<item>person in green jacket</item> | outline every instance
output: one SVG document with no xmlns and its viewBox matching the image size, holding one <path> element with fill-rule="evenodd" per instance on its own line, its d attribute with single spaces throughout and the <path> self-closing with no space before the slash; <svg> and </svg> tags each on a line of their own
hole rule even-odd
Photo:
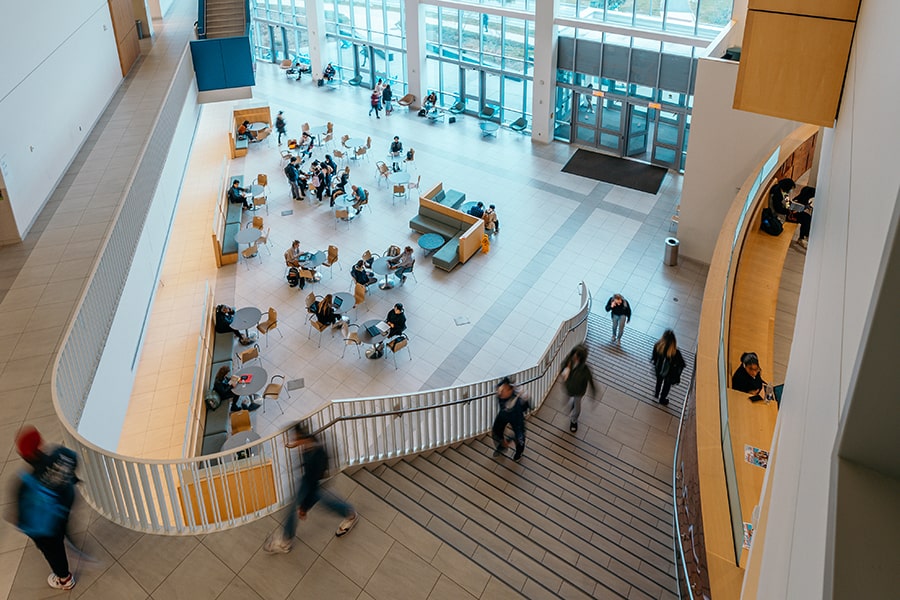
<svg viewBox="0 0 900 600">
<path fill-rule="evenodd" d="M 578 419 L 580 415 L 582 399 L 590 385 L 592 395 L 596 395 L 596 388 L 592 373 L 586 362 L 588 351 L 584 344 L 578 344 L 570 352 L 564 360 L 561 372 L 567 394 L 569 398 L 568 405 L 570 416 L 570 432 L 577 433 Z"/>
</svg>

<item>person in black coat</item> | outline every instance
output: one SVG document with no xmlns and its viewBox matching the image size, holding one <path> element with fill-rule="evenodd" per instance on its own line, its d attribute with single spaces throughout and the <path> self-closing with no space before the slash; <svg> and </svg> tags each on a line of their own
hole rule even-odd
<svg viewBox="0 0 900 600">
<path fill-rule="evenodd" d="M 234 318 L 234 308 L 221 304 L 216 307 L 215 318 L 215 331 L 218 333 L 228 333 L 230 332 L 243 341 L 243 333 L 231 326 Z"/>
<path fill-rule="evenodd" d="M 401 334 L 406 328 L 406 318 L 403 305 L 397 302 L 389 312 L 386 317 L 385 320 L 389 327 L 389 330 L 385 337 L 387 338 L 391 338 Z"/>
<path fill-rule="evenodd" d="M 592 394 L 596 395 L 596 388 L 592 373 L 586 362 L 588 351 L 584 344 L 578 344 L 570 352 L 564 360 L 561 372 L 567 394 L 569 398 L 570 426 L 570 431 L 576 434 L 581 408 L 582 400 L 587 391 L 588 386 L 590 386 Z"/>
<path fill-rule="evenodd" d="M 262 405 L 251 401 L 248 405 L 241 405 L 240 396 L 234 393 L 230 380 L 230 367 L 225 365 L 218 370 L 213 383 L 213 389 L 223 402 L 227 401 L 230 405 L 231 412 L 235 412 L 244 409 L 252 411 L 257 409 Z"/>
<path fill-rule="evenodd" d="M 351 274 L 355 282 L 365 286 L 373 284 L 377 282 L 377 278 L 372 271 L 366 269 L 364 260 L 360 260 L 351 268 Z"/>
<path fill-rule="evenodd" d="M 807 210 L 810 201 L 815 193 L 815 188 L 806 186 L 793 202 L 789 196 L 796 186 L 795 182 L 788 177 L 779 181 L 769 192 L 770 206 L 774 212 L 784 216 L 786 222 L 796 223 L 800 225 L 798 244 L 805 248 L 807 247 L 812 215 Z M 804 205 L 804 210 L 796 211 L 791 209 L 794 202 Z"/>
<path fill-rule="evenodd" d="M 656 379 L 654 395 L 661 405 L 667 405 L 670 386 L 679 384 L 681 374 L 686 364 L 677 346 L 676 338 L 672 329 L 667 329 L 653 347 L 651 361 L 654 366 L 654 372 Z"/>
<path fill-rule="evenodd" d="M 525 415 L 530 409 L 530 403 L 528 395 L 516 389 L 509 377 L 505 377 L 497 384 L 497 397 L 499 410 L 492 427 L 492 438 L 495 444 L 494 458 L 504 453 L 506 443 L 504 434 L 506 426 L 510 425 L 514 433 L 515 447 L 514 461 L 520 461 L 525 445 Z"/>
<path fill-rule="evenodd" d="M 236 178 L 227 192 L 228 201 L 231 203 L 238 203 L 242 204 L 244 209 L 249 209 L 253 206 L 248 202 L 246 194 L 250 189 L 240 187 L 240 181 Z"/>
<path fill-rule="evenodd" d="M 605 311 L 611 313 L 612 325 L 612 342 L 620 343 L 623 334 L 625 323 L 630 321 L 632 314 L 630 305 L 626 299 L 620 294 L 614 294 L 608 301 L 605 307 Z"/>
<path fill-rule="evenodd" d="M 733 374 L 732 379 L 731 388 L 739 391 L 754 394 L 760 394 L 763 388 L 764 383 L 761 377 L 761 370 L 757 354 L 749 351 L 741 355 L 741 364 Z"/>
</svg>

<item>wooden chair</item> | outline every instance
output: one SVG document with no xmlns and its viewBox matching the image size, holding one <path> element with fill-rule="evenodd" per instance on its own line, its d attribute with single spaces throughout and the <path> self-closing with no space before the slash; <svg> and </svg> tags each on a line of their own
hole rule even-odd
<svg viewBox="0 0 900 600">
<path fill-rule="evenodd" d="M 266 411 L 266 406 L 264 401 L 265 399 L 280 400 L 281 393 L 284 388 L 285 376 L 277 374 L 272 376 L 262 395 L 263 401 L 263 406 L 264 414 Z M 278 405 L 283 416 L 284 412 L 279 402 Z M 288 398 L 290 399 L 289 391 L 287 391 Z M 280 379 L 280 382 L 276 382 L 276 379 Z"/>
<path fill-rule="evenodd" d="M 231 429 L 231 436 L 241 432 L 252 430 L 252 425 L 249 410 L 241 410 L 231 413 L 230 417 Z"/>
<path fill-rule="evenodd" d="M 250 267 L 249 264 L 250 259 L 254 257 L 258 258 L 259 262 L 262 263 L 261 257 L 259 254 L 259 250 L 258 246 L 255 242 L 247 248 L 241 251 L 241 255 L 245 260 L 245 264 L 249 270 Z"/>
<path fill-rule="evenodd" d="M 407 335 L 403 334 L 388 341 L 385 345 L 386 348 L 390 349 L 394 359 L 395 365 L 395 369 L 398 369 L 396 357 L 397 353 L 404 348 L 406 348 L 408 352 L 410 360 L 412 360 L 411 353 L 408 346 L 409 339 Z"/>
<path fill-rule="evenodd" d="M 409 164 L 414 163 L 415 151 L 413 148 L 410 148 L 407 154 L 407 156 L 404 160 L 404 164 L 405 168 L 408 168 Z"/>
<path fill-rule="evenodd" d="M 315 283 L 315 278 L 316 276 L 315 271 L 305 268 L 301 266 L 298 270 L 299 270 L 299 276 L 304 279 L 306 279 L 308 283 Z"/>
<path fill-rule="evenodd" d="M 321 145 L 324 149 L 328 144 L 333 143 L 333 134 L 331 133 L 326 133 L 323 138 L 321 144 Z"/>
<path fill-rule="evenodd" d="M 332 327 L 319 322 L 315 314 L 310 314 L 309 319 L 309 324 L 308 339 L 310 339 L 311 333 L 314 327 L 319 333 L 318 347 L 321 347 L 321 343 L 322 333 Z"/>
<path fill-rule="evenodd" d="M 367 150 L 371 149 L 371 136 L 367 136 L 366 148 Z"/>
<path fill-rule="evenodd" d="M 340 265 L 339 258 L 339 252 L 338 247 L 333 245 L 329 245 L 328 248 L 326 261 L 324 262 L 322 266 L 330 268 L 331 276 L 333 279 L 333 267 L 336 263 L 342 269 Z"/>
<path fill-rule="evenodd" d="M 281 156 L 281 166 L 284 167 L 289 163 L 293 155 L 290 150 L 283 150 L 280 152 Z"/>
<path fill-rule="evenodd" d="M 242 368 L 252 361 L 257 360 L 262 367 L 260 351 L 258 344 L 253 344 L 245 349 L 237 352 L 235 354 L 239 368 Z"/>
<path fill-rule="evenodd" d="M 362 147 L 354 151 L 354 153 L 356 159 L 368 158 L 367 153 L 367 149 L 366 147 Z"/>
<path fill-rule="evenodd" d="M 404 275 L 412 275 L 413 279 L 418 283 L 417 276 L 416 278 L 415 271 L 415 267 L 416 259 L 414 258 L 411 265 L 410 270 L 405 272 Z"/>
<path fill-rule="evenodd" d="M 254 228 L 261 230 L 264 228 L 264 219 L 258 216 L 254 216 L 250 225 Z"/>
<path fill-rule="evenodd" d="M 408 107 L 414 103 L 416 98 L 414 94 L 408 93 L 397 101 L 399 105 L 404 107 Z"/>
<path fill-rule="evenodd" d="M 408 195 L 407 190 L 405 186 L 401 184 L 394 184 L 393 187 L 393 192 L 392 199 L 395 200 L 398 198 L 408 199 Z"/>
<path fill-rule="evenodd" d="M 333 122 L 329 122 L 331 121 L 327 122 L 327 128 L 326 133 L 331 134 L 333 133 Z"/>
<path fill-rule="evenodd" d="M 376 177 L 380 188 L 381 181 L 388 181 L 391 174 L 390 168 L 382 161 L 376 161 Z"/>
<path fill-rule="evenodd" d="M 407 184 L 407 188 L 410 189 L 420 189 L 421 175 L 418 175 L 417 179 L 414 183 L 412 181 Z"/>
<path fill-rule="evenodd" d="M 361 344 L 359 337 L 359 324 L 352 324 L 344 323 L 342 326 L 342 334 L 344 342 L 344 346 L 341 357 L 343 359 L 347 346 L 353 345 L 356 347 L 358 354 L 358 358 L 361 358 L 360 346 Z"/>
<path fill-rule="evenodd" d="M 367 292 L 367 288 L 368 287 L 356 282 L 354 289 L 354 306 L 357 310 L 357 318 L 358 316 L 358 312 L 359 306 L 365 302 Z"/>
<path fill-rule="evenodd" d="M 340 209 L 336 209 L 334 212 L 335 220 L 335 230 L 337 227 L 338 223 L 342 221 L 346 223 L 348 229 L 349 231 L 350 223 L 351 219 L 350 218 L 349 209 L 345 208 Z"/>
<path fill-rule="evenodd" d="M 270 244 L 269 240 L 270 236 L 271 228 L 267 228 L 265 233 L 257 240 L 257 246 L 262 245 L 266 248 L 268 253 L 271 255 L 271 252 L 269 248 Z"/>
<path fill-rule="evenodd" d="M 366 189 L 364 189 L 365 195 L 366 195 L 365 199 L 360 202 L 359 205 L 360 209 L 365 208 L 369 208 L 370 213 L 371 213 L 371 209 L 369 205 L 369 199 L 371 196 L 370 191 Z"/>
<path fill-rule="evenodd" d="M 293 64 L 291 60 L 292 59 L 287 58 L 283 60 L 282 60 L 280 64 L 280 68 L 284 70 L 287 70 L 292 68 Z"/>
<path fill-rule="evenodd" d="M 342 136 L 341 136 L 340 140 L 343 147 L 347 149 L 351 149 L 348 145 L 347 147 L 347 142 L 350 138 L 350 136 L 346 134 Z"/>
<path fill-rule="evenodd" d="M 308 122 L 304 122 L 301 126 L 301 131 L 304 132 L 308 133 L 310 129 L 310 126 Z"/>
<path fill-rule="evenodd" d="M 265 140 L 272 132 L 271 128 L 267 127 L 257 132 L 256 138 L 256 142 L 259 143 Z"/>
<path fill-rule="evenodd" d="M 268 309 L 267 320 L 257 324 L 258 331 L 266 337 L 266 344 L 268 348 L 268 333 L 273 330 L 277 330 L 279 334 L 283 339 L 283 334 L 277 328 L 278 323 L 277 318 L 277 310 L 271 307 Z"/>
<path fill-rule="evenodd" d="M 312 292 L 310 292 L 305 299 L 305 303 L 307 312 L 311 312 L 311 307 L 314 303 L 323 299 L 323 297 L 317 295 Z"/>
</svg>

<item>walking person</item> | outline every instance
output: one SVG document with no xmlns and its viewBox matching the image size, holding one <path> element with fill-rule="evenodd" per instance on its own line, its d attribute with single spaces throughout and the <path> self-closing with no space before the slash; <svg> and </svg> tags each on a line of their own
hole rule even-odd
<svg viewBox="0 0 900 600">
<path fill-rule="evenodd" d="M 390 115 L 393 111 L 392 103 L 393 95 L 392 90 L 390 84 L 386 84 L 382 92 L 382 98 L 384 110 L 386 115 Z"/>
<path fill-rule="evenodd" d="M 380 115 L 379 112 L 381 108 L 381 97 L 380 90 L 376 88 L 372 93 L 370 97 L 370 109 L 368 114 L 370 117 L 374 110 L 376 117 L 380 119 Z"/>
<path fill-rule="evenodd" d="M 492 438 L 495 445 L 494 458 L 504 454 L 506 443 L 504 434 L 506 426 L 510 425 L 513 431 L 515 443 L 515 452 L 513 460 L 518 462 L 521 458 L 525 445 L 525 415 L 530 409 L 530 401 L 528 395 L 516 389 L 509 377 L 505 377 L 497 384 L 497 397 L 499 409 L 492 427 Z"/>
<path fill-rule="evenodd" d="M 32 468 L 32 472 L 21 473 L 17 499 L 17 527 L 31 539 L 44 556 L 52 570 L 47 579 L 48 585 L 53 589 L 70 590 L 76 585 L 74 575 L 70 572 L 65 544 L 69 518 L 75 495 L 77 455 L 70 449 L 60 445 L 45 453 L 40 433 L 34 427 L 26 426 L 17 434 L 16 445 L 18 453 Z"/>
<path fill-rule="evenodd" d="M 654 372 L 656 379 L 654 395 L 661 405 L 667 405 L 669 392 L 672 385 L 680 384 L 680 377 L 686 364 L 677 346 L 676 338 L 672 329 L 666 329 L 653 348 L 651 360 L 654 366 Z"/>
<path fill-rule="evenodd" d="M 330 492 L 321 488 L 320 484 L 328 469 L 328 457 L 324 445 L 303 424 L 298 422 L 291 431 L 286 447 L 299 449 L 302 462 L 302 475 L 297 488 L 297 494 L 281 531 L 273 532 L 265 542 L 263 550 L 270 553 L 288 553 L 292 548 L 298 518 L 305 521 L 308 511 L 320 500 L 328 508 L 344 517 L 334 534 L 338 537 L 346 535 L 354 526 L 358 519 L 357 513 L 351 505 Z"/>
<path fill-rule="evenodd" d="M 596 396 L 596 387 L 592 373 L 586 362 L 588 351 L 585 345 L 579 343 L 570 352 L 564 360 L 561 372 L 567 394 L 569 398 L 568 404 L 570 423 L 570 432 L 575 433 L 577 432 L 582 400 L 589 385 L 592 395 Z"/>
<path fill-rule="evenodd" d="M 610 297 L 605 307 L 606 312 L 610 312 L 612 321 L 612 342 L 620 343 L 626 322 L 629 322 L 632 314 L 630 306 L 626 299 L 622 295 L 617 293 Z"/>
<path fill-rule="evenodd" d="M 275 123 L 275 127 L 278 134 L 277 139 L 277 145 L 280 146 L 282 142 L 282 137 L 286 135 L 286 121 L 283 116 L 283 111 L 279 111 L 276 118 Z"/>
<path fill-rule="evenodd" d="M 301 189 L 300 184 L 301 183 L 298 158 L 296 156 L 292 156 L 289 163 L 285 166 L 284 171 L 286 177 L 290 184 L 292 197 L 295 200 L 301 200 L 301 198 L 305 198 L 305 189 Z"/>
</svg>

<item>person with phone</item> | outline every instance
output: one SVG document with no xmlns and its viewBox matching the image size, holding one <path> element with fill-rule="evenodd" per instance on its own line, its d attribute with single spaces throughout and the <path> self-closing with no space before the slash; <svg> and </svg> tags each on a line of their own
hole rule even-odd
<svg viewBox="0 0 900 600">
<path fill-rule="evenodd" d="M 626 322 L 630 322 L 631 314 L 631 309 L 629 303 L 622 295 L 617 293 L 610 297 L 605 307 L 605 311 L 611 313 L 612 325 L 612 343 L 620 343 Z"/>
<path fill-rule="evenodd" d="M 247 404 L 242 405 L 240 396 L 234 393 L 229 375 L 230 371 L 230 367 L 226 365 L 220 368 L 217 372 L 213 384 L 213 389 L 218 395 L 223 402 L 229 402 L 231 412 L 236 412 L 245 409 L 249 411 L 256 411 L 262 405 L 251 401 Z"/>
</svg>

